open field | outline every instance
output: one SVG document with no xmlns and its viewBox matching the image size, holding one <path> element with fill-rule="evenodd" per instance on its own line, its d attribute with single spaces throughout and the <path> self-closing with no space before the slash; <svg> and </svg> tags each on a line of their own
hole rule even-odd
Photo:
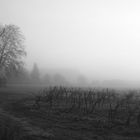
<svg viewBox="0 0 140 140">
<path fill-rule="evenodd" d="M 12 87 L 6 88 L 0 88 L 0 120 L 1 124 L 0 129 L 0 139 L 15 140 L 68 140 L 140 140 L 140 91 L 132 90 L 127 91 L 123 91 L 108 89 L 93 89 L 57 87 L 40 88 Z"/>
</svg>

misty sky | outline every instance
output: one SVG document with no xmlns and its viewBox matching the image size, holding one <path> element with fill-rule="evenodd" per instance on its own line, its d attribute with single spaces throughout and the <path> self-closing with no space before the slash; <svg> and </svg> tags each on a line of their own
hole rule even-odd
<svg viewBox="0 0 140 140">
<path fill-rule="evenodd" d="M 26 39 L 26 47 L 27 53 L 26 64 L 28 68 L 31 68 L 34 62 L 37 62 L 41 68 L 69 68 L 74 69 L 83 73 L 88 76 L 92 75 L 93 78 L 98 79 L 109 79 L 136 80 L 140 80 L 140 0 L 0 0 L 0 24 L 13 24 L 18 25 L 21 29 Z"/>
</svg>

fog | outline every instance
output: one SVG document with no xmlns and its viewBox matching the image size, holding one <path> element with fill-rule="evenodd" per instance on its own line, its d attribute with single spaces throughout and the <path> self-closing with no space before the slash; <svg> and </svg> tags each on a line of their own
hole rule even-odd
<svg viewBox="0 0 140 140">
<path fill-rule="evenodd" d="M 139 85 L 140 77 L 140 7 L 140 1 L 136 0 L 118 0 L 116 1 L 110 0 L 43 0 L 0 0 L 0 18 L 1 24 L 14 24 L 20 27 L 25 37 L 25 44 L 27 53 L 27 57 L 25 59 L 25 65 L 28 70 L 32 69 L 34 62 L 36 62 L 42 74 L 49 73 L 61 73 L 69 79 L 73 80 L 80 75 L 82 75 L 90 81 L 100 81 L 101 82 L 108 81 L 112 83 L 118 81 L 122 84 L 120 81 L 125 81 L 133 85 Z"/>
</svg>

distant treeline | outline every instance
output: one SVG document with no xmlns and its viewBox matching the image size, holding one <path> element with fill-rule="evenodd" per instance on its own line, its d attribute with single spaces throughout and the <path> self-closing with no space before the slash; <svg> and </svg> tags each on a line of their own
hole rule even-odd
<svg viewBox="0 0 140 140">
<path fill-rule="evenodd" d="M 62 74 L 56 72 L 55 74 L 50 74 L 46 72 L 47 73 L 43 75 L 40 71 L 38 65 L 36 64 L 34 64 L 32 70 L 30 71 L 25 68 L 22 67 L 19 72 L 15 73 L 15 72 L 12 73 L 7 77 L 6 82 L 8 84 L 16 84 L 17 86 L 17 84 L 21 85 L 19 84 L 30 85 L 36 85 L 53 86 L 87 86 L 88 84 L 88 83 L 85 77 L 81 75 L 78 77 L 76 83 L 73 82 L 73 83 Z M 3 81 L 4 83 L 4 80 Z"/>
</svg>

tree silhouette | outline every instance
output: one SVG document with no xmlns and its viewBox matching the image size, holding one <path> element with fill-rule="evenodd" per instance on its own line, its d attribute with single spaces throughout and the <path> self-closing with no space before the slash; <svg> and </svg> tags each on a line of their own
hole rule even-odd
<svg viewBox="0 0 140 140">
<path fill-rule="evenodd" d="M 40 82 L 40 74 L 39 69 L 36 63 L 34 63 L 33 68 L 31 72 L 31 82 L 34 84 L 36 84 Z"/>
<path fill-rule="evenodd" d="M 53 78 L 54 78 L 54 84 L 57 85 L 67 85 L 68 83 L 64 76 L 60 74 L 56 73 L 58 74 L 55 74 Z"/>
<path fill-rule="evenodd" d="M 20 30 L 20 28 L 14 25 L 0 25 L 0 79 L 6 78 L 9 73 L 10 75 L 11 70 L 18 71 L 18 70 L 23 64 L 22 57 L 26 55 L 26 53 L 24 49 L 24 45 L 23 44 L 24 38 Z"/>
<path fill-rule="evenodd" d="M 87 80 L 85 76 L 81 75 L 79 75 L 78 79 L 77 77 L 77 82 L 78 86 L 87 86 Z"/>
<path fill-rule="evenodd" d="M 43 78 L 42 79 L 43 84 L 48 85 L 46 86 L 50 86 L 52 84 L 52 80 L 50 75 L 49 74 L 45 74 Z"/>
<path fill-rule="evenodd" d="M 26 68 L 22 67 L 21 68 L 18 72 L 18 73 L 11 72 L 10 76 L 8 78 L 8 83 L 11 84 L 25 84 L 23 85 L 28 84 L 30 84 L 30 77 L 29 72 Z"/>
</svg>

